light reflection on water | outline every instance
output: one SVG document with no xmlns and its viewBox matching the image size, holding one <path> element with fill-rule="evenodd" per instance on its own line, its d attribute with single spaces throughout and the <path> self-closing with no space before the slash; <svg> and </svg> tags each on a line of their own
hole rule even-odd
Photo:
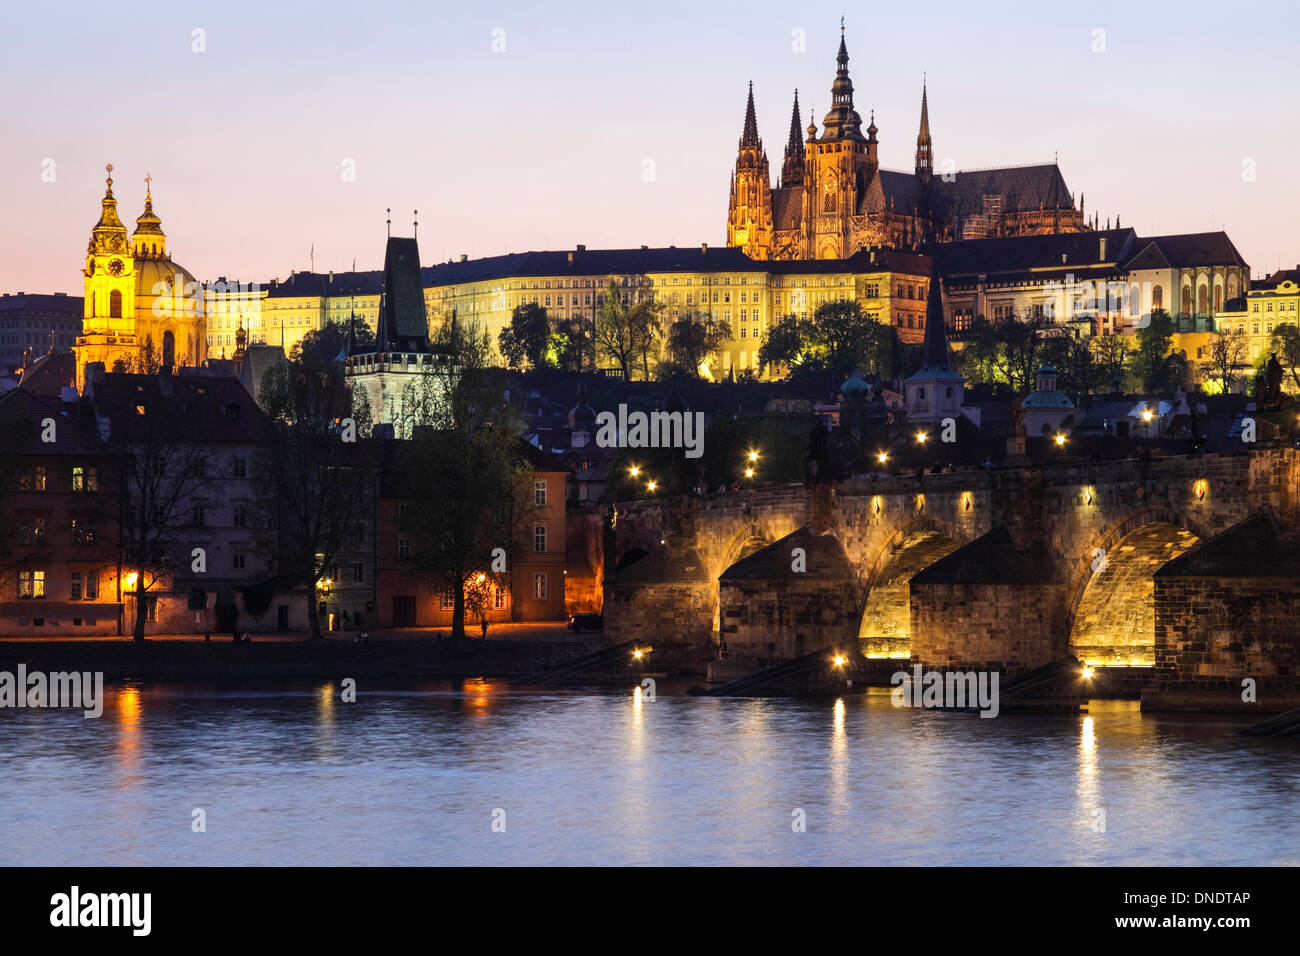
<svg viewBox="0 0 1300 956">
<path fill-rule="evenodd" d="M 494 682 L 418 683 L 372 691 L 363 680 L 355 704 L 341 701 L 341 683 L 242 689 L 189 685 L 108 688 L 103 719 L 86 720 L 79 711 L 0 710 L 0 864 L 1050 864 L 1294 864 L 1300 861 L 1300 825 L 1295 816 L 1300 740 L 1233 737 L 1249 718 L 1140 714 L 1135 703 L 1093 701 L 1089 715 L 971 717 L 893 709 L 886 689 L 837 699 L 711 699 L 659 694 L 521 689 Z M 195 807 L 205 810 L 207 833 L 190 831 Z M 506 810 L 506 833 L 492 832 L 492 812 Z M 791 830 L 796 807 L 806 812 L 806 833 Z"/>
</svg>

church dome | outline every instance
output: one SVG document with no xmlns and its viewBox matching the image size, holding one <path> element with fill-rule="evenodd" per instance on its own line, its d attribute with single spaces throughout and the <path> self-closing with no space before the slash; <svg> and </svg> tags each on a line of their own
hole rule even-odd
<svg viewBox="0 0 1300 956">
<path fill-rule="evenodd" d="M 185 305 L 193 299 L 192 314 L 199 315 L 204 313 L 203 292 L 194 276 L 185 268 L 169 259 L 143 258 L 135 261 L 136 283 L 135 294 L 136 314 L 142 317 L 158 314 L 165 315 L 185 315 Z M 153 304 L 160 298 L 164 301 L 156 311 Z"/>
<path fill-rule="evenodd" d="M 595 431 L 597 417 L 595 412 L 587 403 L 587 389 L 585 384 L 580 384 L 578 389 L 577 398 L 578 403 L 569 411 L 568 422 L 571 429 L 575 431 L 588 432 Z"/>
<path fill-rule="evenodd" d="M 846 400 L 866 398 L 871 388 L 856 369 L 851 376 L 842 384 L 840 390 Z"/>
</svg>

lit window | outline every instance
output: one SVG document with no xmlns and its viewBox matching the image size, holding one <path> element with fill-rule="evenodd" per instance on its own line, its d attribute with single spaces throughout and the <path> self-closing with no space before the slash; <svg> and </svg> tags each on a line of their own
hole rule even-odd
<svg viewBox="0 0 1300 956">
<path fill-rule="evenodd" d="M 45 574 L 43 570 L 25 569 L 19 571 L 19 578 L 18 595 L 20 599 L 43 598 L 45 594 Z"/>
<path fill-rule="evenodd" d="M 547 574 L 543 572 L 534 574 L 533 587 L 534 598 L 539 599 L 545 599 L 547 596 Z"/>
</svg>

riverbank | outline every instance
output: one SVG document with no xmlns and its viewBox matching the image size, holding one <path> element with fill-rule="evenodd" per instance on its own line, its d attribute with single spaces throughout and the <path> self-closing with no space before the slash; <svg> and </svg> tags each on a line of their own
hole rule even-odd
<svg viewBox="0 0 1300 956">
<path fill-rule="evenodd" d="M 257 638 L 247 642 L 198 640 L 151 639 L 137 642 L 126 638 L 66 641 L 33 641 L 10 639 L 0 641 L 0 670 L 13 671 L 20 662 L 30 671 L 101 671 L 108 681 L 267 678 L 417 677 L 421 678 L 514 677 L 565 664 L 589 652 L 585 641 L 495 640 L 384 640 L 361 644 L 349 641 Z"/>
</svg>

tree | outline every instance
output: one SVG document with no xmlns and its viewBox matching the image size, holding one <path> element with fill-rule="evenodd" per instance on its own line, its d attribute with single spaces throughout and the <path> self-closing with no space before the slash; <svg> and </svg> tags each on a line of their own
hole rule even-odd
<svg viewBox="0 0 1300 956">
<path fill-rule="evenodd" d="M 1044 360 L 1057 370 L 1060 391 L 1070 394 L 1077 406 L 1082 406 L 1087 396 L 1095 390 L 1100 382 L 1102 372 L 1090 343 L 1090 337 L 1076 324 L 1059 330 L 1045 339 Z"/>
<path fill-rule="evenodd" d="M 1132 349 L 1129 337 L 1117 334 L 1094 336 L 1090 341 L 1099 369 L 1105 380 L 1103 384 L 1108 385 L 1118 380 L 1122 383 Z"/>
<path fill-rule="evenodd" d="M 1219 382 L 1221 393 L 1230 393 L 1233 374 L 1236 369 L 1245 364 L 1248 353 L 1248 342 L 1244 330 L 1221 328 L 1216 331 L 1211 339 L 1209 356 L 1202 364 L 1202 369 L 1208 380 Z"/>
<path fill-rule="evenodd" d="M 632 332 L 633 349 L 641 358 L 643 379 L 648 381 L 650 377 L 650 355 L 658 350 L 658 345 L 663 335 L 662 313 L 665 305 L 651 296 L 638 299 L 630 308 L 628 319 Z"/>
<path fill-rule="evenodd" d="M 101 525 L 109 537 L 116 535 L 116 546 L 122 557 L 125 591 L 134 605 L 133 639 L 143 641 L 152 589 L 174 580 L 178 570 L 193 569 L 194 549 L 208 541 L 206 513 L 223 502 L 213 426 L 203 416 L 193 417 L 171 397 L 175 381 L 167 374 L 156 377 L 136 376 L 128 380 L 97 386 L 95 398 L 101 413 L 111 416 L 112 425 L 108 442 L 118 467 L 104 476 L 82 474 L 82 483 L 104 482 L 110 493 L 97 499 L 103 510 Z"/>
<path fill-rule="evenodd" d="M 710 317 L 696 319 L 682 319 L 672 323 L 668 331 L 667 348 L 670 359 L 675 365 L 687 370 L 698 378 L 704 378 L 701 369 L 731 335 L 730 327 L 725 323 Z"/>
<path fill-rule="evenodd" d="M 996 364 L 1003 377 L 1011 386 L 1013 391 L 1025 393 L 1032 391 L 1036 386 L 1037 374 L 1043 364 L 1045 345 L 1043 334 L 1052 322 L 1042 313 L 1036 311 L 1023 315 L 1011 310 L 1003 319 L 994 322 L 993 329 L 1000 343 L 1000 347 Z"/>
<path fill-rule="evenodd" d="M 1155 310 L 1137 327 L 1136 338 L 1137 346 L 1131 362 L 1131 368 L 1142 389 L 1148 392 L 1164 391 L 1177 376 L 1179 361 L 1173 358 L 1172 341 L 1174 322 L 1170 315 L 1163 310 Z"/>
<path fill-rule="evenodd" d="M 445 345 L 452 350 L 443 387 L 420 410 L 419 426 L 404 453 L 403 469 L 409 502 L 408 525 L 412 535 L 412 561 L 435 588 L 452 593 L 452 636 L 464 638 L 466 617 L 484 596 L 477 577 L 499 573 L 499 557 L 512 558 L 534 513 L 532 471 L 526 447 L 518 437 L 520 427 L 505 397 L 505 375 L 488 367 L 489 342 L 486 333 L 473 328 Z"/>
<path fill-rule="evenodd" d="M 595 343 L 598 351 L 618 365 L 625 381 L 630 380 L 630 363 L 638 348 L 638 342 L 628 309 L 616 284 L 611 280 L 605 291 L 596 322 Z"/>
<path fill-rule="evenodd" d="M 522 367 L 526 363 L 534 369 L 543 367 L 548 364 L 547 355 L 551 337 L 551 323 L 545 308 L 529 301 L 515 307 L 512 313 L 510 324 L 498 334 L 498 349 L 510 367 Z"/>
<path fill-rule="evenodd" d="M 353 339 L 353 351 L 358 354 L 372 352 L 376 345 L 375 333 L 365 321 L 353 318 L 350 330 L 347 322 L 328 322 L 321 329 L 308 331 L 291 349 L 289 359 L 300 362 L 308 354 L 326 362 L 333 362 L 341 351 L 345 351 L 350 331 Z"/>
<path fill-rule="evenodd" d="M 863 312 L 858 301 L 822 303 L 809 320 L 792 314 L 781 319 L 769 330 L 759 351 L 760 365 L 781 364 L 791 369 L 791 378 L 832 375 L 838 378 L 848 377 L 858 367 L 886 376 L 892 372 L 893 330 Z"/>
<path fill-rule="evenodd" d="M 549 340 L 548 351 L 551 362 L 564 372 L 579 373 L 583 371 L 585 357 L 592 351 L 592 335 L 590 325 L 580 317 L 575 315 L 556 320 Z"/>
<path fill-rule="evenodd" d="M 306 587 L 308 594 L 308 618 L 312 639 L 322 639 L 316 590 L 327 569 L 344 548 L 358 511 L 366 505 L 374 488 L 375 463 L 369 445 L 359 440 L 370 432 L 370 410 L 363 393 L 354 393 L 341 367 L 318 346 L 297 351 L 296 360 L 272 366 L 264 376 L 259 400 L 275 432 L 265 478 L 275 494 L 266 496 L 268 523 L 279 528 L 279 561 L 282 574 L 290 583 Z"/>
<path fill-rule="evenodd" d="M 1290 375 L 1296 388 L 1300 388 L 1300 330 L 1295 323 L 1284 323 L 1275 327 L 1270 342 L 1270 349 L 1278 358 L 1279 362 Z"/>
</svg>

